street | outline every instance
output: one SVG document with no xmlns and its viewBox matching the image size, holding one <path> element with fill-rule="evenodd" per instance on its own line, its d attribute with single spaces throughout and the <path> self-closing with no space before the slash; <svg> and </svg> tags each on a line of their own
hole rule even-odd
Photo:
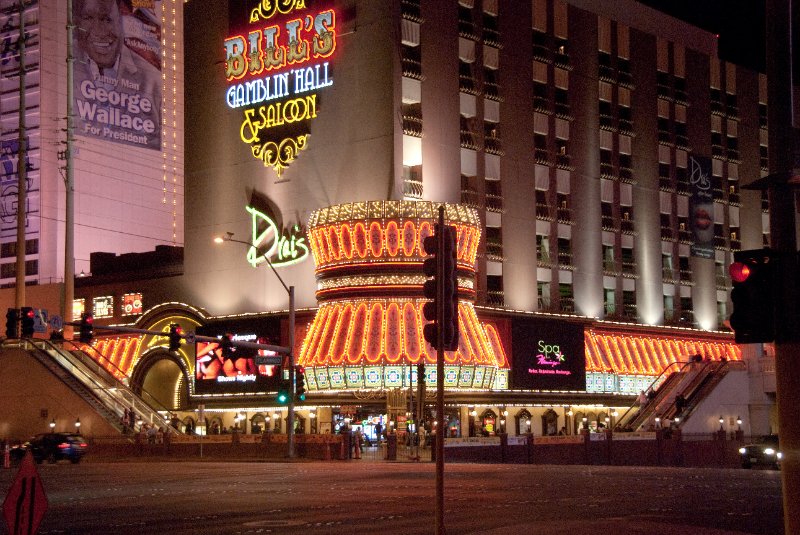
<svg viewBox="0 0 800 535">
<path fill-rule="evenodd" d="M 251 462 L 141 462 L 38 465 L 50 505 L 38 533 L 112 534 L 156 533 L 187 534 L 304 533 L 335 534 L 369 533 L 426 534 L 434 533 L 435 505 L 435 466 L 431 463 L 396 463 L 361 461 L 263 463 Z M 446 464 L 445 479 L 445 525 L 448 533 L 536 534 L 622 533 L 703 535 L 733 533 L 773 535 L 783 533 L 779 471 L 766 470 L 665 468 L 637 467 Z M 0 489 L 5 497 L 16 469 L 0 470 Z"/>
</svg>

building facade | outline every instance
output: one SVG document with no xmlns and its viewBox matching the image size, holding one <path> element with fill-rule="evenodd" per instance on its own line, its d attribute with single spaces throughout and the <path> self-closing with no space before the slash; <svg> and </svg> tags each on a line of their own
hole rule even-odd
<svg viewBox="0 0 800 535">
<path fill-rule="evenodd" d="M 600 421 L 626 406 L 669 367 L 698 353 L 714 360 L 743 358 L 724 325 L 730 309 L 727 267 L 735 250 L 760 247 L 768 241 L 768 205 L 759 193 L 742 188 L 767 173 L 766 77 L 717 59 L 715 36 L 632 1 L 608 3 L 590 0 L 506 2 L 495 0 L 300 1 L 227 3 L 192 0 L 183 5 L 185 65 L 185 247 L 182 275 L 145 281 L 99 280 L 75 292 L 84 305 L 138 295 L 135 315 L 114 304 L 106 321 L 164 330 L 171 321 L 220 333 L 243 321 L 242 334 L 288 342 L 288 286 L 293 286 L 298 310 L 294 355 L 307 355 L 327 343 L 325 354 L 316 353 L 314 365 L 338 367 L 344 354 L 331 348 L 335 329 L 313 328 L 320 296 L 330 291 L 330 256 L 320 260 L 320 251 L 346 250 L 341 229 L 321 237 L 308 233 L 321 210 L 338 222 L 376 218 L 381 229 L 403 228 L 406 215 L 390 207 L 443 202 L 473 210 L 479 232 L 472 288 L 477 319 L 491 327 L 507 358 L 490 375 L 500 382 L 448 385 L 448 403 L 463 426 L 482 405 L 489 419 L 512 418 L 545 435 L 579 413 Z M 166 376 L 176 408 L 190 409 L 200 403 L 216 410 L 272 414 L 274 383 L 235 392 L 201 388 L 195 346 L 168 355 L 165 339 L 108 337 L 100 347 L 141 385 L 158 386 Z M 331 422 L 354 406 L 370 407 L 362 415 L 404 412 L 393 387 L 367 388 L 363 374 L 351 386 L 343 365 L 340 387 L 321 387 L 319 370 L 330 384 L 330 370 L 315 369 L 303 421 Z M 529 350 L 541 341 L 535 333 L 545 333 L 582 355 L 578 383 L 560 384 L 518 375 Z M 400 391 L 417 386 L 415 361 L 400 354 Z M 760 402 L 758 429 L 768 426 L 770 395 Z M 385 233 L 371 242 L 384 257 L 390 242 Z M 755 366 L 763 356 L 758 347 L 743 352 Z M 262 265 L 267 258 L 277 274 Z"/>
</svg>

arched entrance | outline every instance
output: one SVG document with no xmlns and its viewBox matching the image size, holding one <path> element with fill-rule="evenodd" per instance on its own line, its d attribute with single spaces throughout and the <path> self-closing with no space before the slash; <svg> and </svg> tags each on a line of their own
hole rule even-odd
<svg viewBox="0 0 800 535">
<path fill-rule="evenodd" d="M 136 365 L 131 376 L 130 383 L 131 389 L 141 396 L 143 400 L 157 410 L 166 410 L 170 411 L 184 409 L 188 404 L 188 375 L 182 362 L 169 352 L 159 349 L 143 356 Z"/>
<path fill-rule="evenodd" d="M 515 429 L 517 435 L 528 434 L 532 432 L 532 428 L 531 415 L 527 409 L 524 409 L 515 415 Z"/>
<path fill-rule="evenodd" d="M 543 413 L 542 418 L 542 436 L 553 436 L 557 435 L 558 431 L 558 415 L 553 409 L 549 409 Z"/>
</svg>

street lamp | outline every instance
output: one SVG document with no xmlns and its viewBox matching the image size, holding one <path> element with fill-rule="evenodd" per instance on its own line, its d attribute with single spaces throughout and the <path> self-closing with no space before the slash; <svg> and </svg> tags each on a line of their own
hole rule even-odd
<svg viewBox="0 0 800 535">
<path fill-rule="evenodd" d="M 287 405 L 288 412 L 287 423 L 287 456 L 291 458 L 295 457 L 294 403 L 295 379 L 294 347 L 295 327 L 295 309 L 294 286 L 287 286 L 283 279 L 278 273 L 270 259 L 264 253 L 263 257 L 265 261 L 288 294 L 289 302 L 289 317 L 288 350 L 289 378 L 292 394 L 289 398 Z M 235 239 L 232 232 L 226 232 L 226 236 L 219 236 L 214 238 L 215 243 L 231 242 L 244 244 L 252 248 L 257 252 L 257 247 L 251 242 Z"/>
<path fill-rule="evenodd" d="M 78 418 L 76 418 L 75 424 L 76 432 L 79 431 L 81 424 L 79 416 Z"/>
<path fill-rule="evenodd" d="M 53 418 L 49 424 L 49 425 L 51 432 L 54 432 L 54 429 L 56 425 L 55 419 Z"/>
</svg>

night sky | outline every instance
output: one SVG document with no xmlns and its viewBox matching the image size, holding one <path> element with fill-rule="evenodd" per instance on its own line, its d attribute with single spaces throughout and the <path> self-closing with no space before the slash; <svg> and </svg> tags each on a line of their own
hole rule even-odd
<svg viewBox="0 0 800 535">
<path fill-rule="evenodd" d="M 752 0 L 638 0 L 642 3 L 695 25 L 719 36 L 718 48 L 722 59 L 765 73 L 765 28 L 764 1 Z"/>
</svg>

